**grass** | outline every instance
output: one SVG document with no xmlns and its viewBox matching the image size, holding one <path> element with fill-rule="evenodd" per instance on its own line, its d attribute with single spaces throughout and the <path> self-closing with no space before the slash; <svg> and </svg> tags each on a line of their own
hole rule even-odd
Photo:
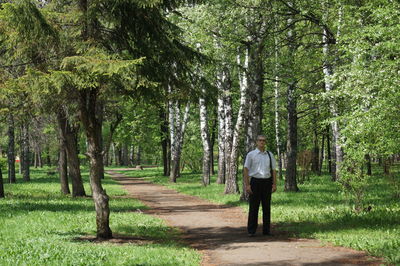
<svg viewBox="0 0 400 266">
<path fill-rule="evenodd" d="M 331 182 L 328 174 L 320 176 L 311 176 L 309 181 L 299 185 L 300 192 L 283 192 L 283 180 L 278 180 L 278 191 L 272 196 L 272 222 L 278 226 L 278 230 L 288 231 L 294 237 L 315 238 L 327 243 L 366 251 L 371 255 L 383 257 L 388 264 L 400 264 L 400 206 L 399 199 L 394 197 L 395 189 L 380 172 L 370 177 L 369 176 L 365 203 L 373 209 L 356 214 L 349 205 L 344 193 L 341 192 L 339 184 Z M 224 186 L 215 184 L 216 177 L 212 176 L 212 184 L 204 188 L 201 183 L 201 174 L 196 174 L 184 172 L 177 180 L 176 184 L 168 182 L 168 178 L 162 176 L 162 168 L 157 169 L 146 169 L 142 171 L 132 171 L 124 173 L 132 176 L 143 177 L 155 183 L 162 184 L 183 193 L 197 196 L 217 203 L 240 206 L 247 211 L 247 203 L 239 201 L 239 195 L 224 195 Z M 380 169 L 373 169 L 377 172 Z"/>
<path fill-rule="evenodd" d="M 135 210 L 147 208 L 138 201 L 126 197 L 126 192 L 110 178 L 106 178 L 103 183 L 108 195 L 110 195 L 110 226 L 114 234 L 126 236 L 127 238 L 140 240 L 121 244 L 110 242 L 96 242 L 88 240 L 95 236 L 96 227 L 94 206 L 91 197 L 77 198 L 61 195 L 58 177 L 46 175 L 46 169 L 32 171 L 32 182 L 23 182 L 20 177 L 17 184 L 5 184 L 6 198 L 0 200 L 0 265 L 199 265 L 201 257 L 199 253 L 178 242 L 178 232 L 170 228 L 161 220 Z M 87 175 L 84 171 L 86 194 L 90 193 Z"/>
</svg>

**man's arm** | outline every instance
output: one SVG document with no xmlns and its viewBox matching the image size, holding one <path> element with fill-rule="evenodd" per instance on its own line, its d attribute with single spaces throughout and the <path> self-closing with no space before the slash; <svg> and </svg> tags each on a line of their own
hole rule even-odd
<svg viewBox="0 0 400 266">
<path fill-rule="evenodd" d="M 277 185 L 276 174 L 276 170 L 274 170 L 272 171 L 273 183 L 272 188 L 272 192 L 275 192 L 277 189 Z"/>
<path fill-rule="evenodd" d="M 250 179 L 248 174 L 248 170 L 245 166 L 243 169 L 243 171 L 244 179 L 246 192 L 250 194 L 252 194 L 252 192 L 249 180 Z"/>
</svg>

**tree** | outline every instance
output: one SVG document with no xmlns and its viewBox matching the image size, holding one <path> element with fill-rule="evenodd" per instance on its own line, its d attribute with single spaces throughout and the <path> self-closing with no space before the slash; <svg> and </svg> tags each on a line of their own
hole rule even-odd
<svg viewBox="0 0 400 266">
<path fill-rule="evenodd" d="M 4 190 L 3 180 L 2 171 L 2 166 L 0 163 L 0 198 L 4 198 L 5 197 Z"/>
</svg>

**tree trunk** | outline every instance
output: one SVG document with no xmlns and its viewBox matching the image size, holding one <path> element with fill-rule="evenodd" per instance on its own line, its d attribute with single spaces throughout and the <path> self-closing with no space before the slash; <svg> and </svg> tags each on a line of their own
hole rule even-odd
<svg viewBox="0 0 400 266">
<path fill-rule="evenodd" d="M 139 144 L 137 147 L 136 159 L 137 165 L 141 165 L 142 161 L 141 163 L 141 148 Z"/>
<path fill-rule="evenodd" d="M 2 168 L 0 164 L 0 198 L 4 198 L 5 197 L 4 190 L 3 178 L 2 173 Z"/>
<path fill-rule="evenodd" d="M 227 176 L 225 188 L 225 194 L 233 194 L 239 192 L 238 181 L 237 183 L 239 146 L 240 136 L 242 135 L 245 121 L 248 113 L 247 97 L 248 95 L 248 85 L 247 72 L 248 68 L 249 56 L 248 49 L 246 49 L 245 58 L 243 67 L 244 71 L 239 73 L 240 93 L 240 103 L 239 110 L 236 123 L 235 125 L 230 153 L 228 154 L 227 161 Z M 238 53 L 237 61 L 239 66 L 241 65 L 240 60 L 240 56 Z"/>
<path fill-rule="evenodd" d="M 333 66 L 334 59 L 334 55 L 332 51 L 332 47 L 336 42 L 335 38 L 327 31 L 326 27 L 323 27 L 323 33 L 322 38 L 324 59 L 323 70 L 325 82 L 325 89 L 328 93 L 334 90 L 334 85 L 332 81 L 332 77 L 334 73 Z M 332 180 L 337 181 L 339 178 L 340 166 L 343 160 L 343 153 L 340 141 L 341 134 L 339 125 L 337 120 L 334 120 L 331 124 L 333 138 L 334 154 L 335 161 L 334 159 L 332 166 Z M 335 118 L 339 117 L 339 113 L 337 104 L 332 100 L 330 103 L 330 109 L 331 115 Z M 328 21 L 328 11 L 326 5 L 327 4 L 324 0 L 323 4 L 325 10 L 323 16 L 324 21 Z M 340 27 L 342 17 L 340 11 L 339 16 L 339 25 Z"/>
<path fill-rule="evenodd" d="M 8 124 L 8 149 L 7 153 L 8 161 L 8 179 L 9 183 L 16 183 L 15 162 L 15 132 L 14 119 L 12 114 L 9 115 Z"/>
<path fill-rule="evenodd" d="M 47 154 L 46 158 L 46 162 L 47 166 L 51 167 L 50 166 L 52 165 L 51 161 L 50 152 L 50 148 L 47 144 L 46 148 Z"/>
<path fill-rule="evenodd" d="M 225 172 L 226 174 L 225 165 L 226 158 L 225 149 L 225 121 L 224 102 L 224 98 L 223 94 L 219 92 L 218 103 L 218 171 L 217 184 L 225 184 Z"/>
<path fill-rule="evenodd" d="M 102 238 L 107 239 L 112 238 L 112 232 L 109 226 L 109 217 L 110 213 L 109 204 L 109 198 L 108 196 L 102 187 L 101 180 L 104 175 L 104 169 L 102 149 L 102 115 L 103 109 L 97 98 L 99 92 L 98 89 L 88 89 L 80 92 L 79 102 L 80 118 L 84 127 L 88 144 L 87 153 L 90 163 L 90 183 L 92 191 L 92 195 L 95 205 L 96 212 L 97 238 Z"/>
<path fill-rule="evenodd" d="M 83 184 L 80 168 L 80 163 L 78 155 L 77 140 L 79 128 L 78 126 L 72 126 L 69 121 L 66 113 L 62 106 L 57 113 L 57 117 L 59 128 L 61 141 L 65 142 L 65 148 L 67 156 L 68 174 L 72 184 L 72 197 L 84 196 L 86 195 Z"/>
<path fill-rule="evenodd" d="M 230 144 L 227 138 L 228 136 L 227 131 L 232 130 L 228 128 L 231 123 L 232 116 L 231 115 L 231 102 L 230 98 L 231 88 L 231 84 L 229 76 L 229 71 L 225 65 L 223 65 L 217 81 L 218 93 L 219 94 L 218 99 L 217 118 L 218 116 L 218 171 L 217 184 L 225 184 L 226 180 L 226 174 L 227 170 L 226 166 L 227 158 L 229 152 L 226 150 Z"/>
<path fill-rule="evenodd" d="M 213 119 L 212 132 L 210 142 L 210 146 L 211 151 L 210 158 L 210 167 L 211 175 L 215 175 L 214 158 L 214 147 L 216 136 L 216 132 L 217 122 L 217 118 L 216 115 L 214 121 Z"/>
<path fill-rule="evenodd" d="M 129 164 L 129 153 L 128 146 L 125 142 L 122 146 L 122 163 L 124 166 L 128 166 Z"/>
<path fill-rule="evenodd" d="M 295 35 L 293 23 L 293 19 L 291 17 L 288 21 L 289 29 L 288 33 L 289 51 L 288 57 L 290 61 L 289 78 L 289 83 L 287 91 L 287 109 L 288 115 L 287 124 L 287 163 L 285 185 L 284 191 L 298 191 L 297 180 L 297 166 L 296 162 L 297 156 L 297 109 L 296 82 L 293 76 L 293 68 L 295 52 L 296 48 L 295 39 Z"/>
<path fill-rule="evenodd" d="M 29 131 L 28 124 L 24 122 L 21 129 L 22 139 L 22 152 L 21 161 L 23 161 L 22 168 L 23 181 L 30 181 L 30 158 L 29 139 Z"/>
<path fill-rule="evenodd" d="M 175 183 L 177 178 L 180 174 L 180 165 L 181 153 L 183 144 L 183 140 L 186 126 L 189 116 L 190 105 L 189 101 L 186 105 L 185 110 L 183 115 L 183 119 L 181 119 L 181 111 L 179 106 L 177 102 L 175 104 L 171 104 L 173 110 L 170 110 L 170 115 L 175 116 L 172 120 L 170 119 L 171 144 L 171 164 L 170 181 Z"/>
<path fill-rule="evenodd" d="M 330 126 L 327 126 L 326 131 L 327 147 L 327 158 L 328 156 L 327 165 L 327 169 L 329 173 L 332 173 L 332 160 L 331 149 L 332 149 L 330 140 L 331 140 L 330 132 L 329 127 Z"/>
<path fill-rule="evenodd" d="M 323 162 L 325 155 L 324 157 L 325 149 L 324 151 L 325 137 L 325 133 L 322 133 L 321 149 L 320 153 L 319 164 L 318 175 L 321 175 L 322 173 Z"/>
<path fill-rule="evenodd" d="M 275 137 L 277 153 L 278 161 L 278 177 L 281 181 L 283 178 L 282 166 L 281 141 L 280 125 L 279 104 L 279 96 L 280 98 L 279 90 L 280 86 L 279 79 L 280 68 L 279 61 L 279 42 L 277 37 L 275 36 L 274 40 L 275 58 L 275 75 L 274 90 L 275 122 Z M 278 29 L 277 24 L 275 24 L 275 32 Z"/>
<path fill-rule="evenodd" d="M 365 157 L 367 165 L 367 175 L 370 176 L 372 175 L 372 169 L 371 158 L 370 154 L 366 154 Z"/>
<path fill-rule="evenodd" d="M 168 124 L 167 115 L 164 107 L 160 107 L 159 112 L 159 117 L 161 122 L 160 125 L 161 144 L 162 148 L 163 168 L 163 176 L 169 176 L 169 169 L 168 148 Z"/>
<path fill-rule="evenodd" d="M 65 141 L 62 140 L 62 138 L 60 138 L 60 143 L 59 162 L 59 173 L 61 189 L 61 193 L 66 194 L 70 194 L 69 186 L 68 182 L 67 165 L 67 156 L 65 144 Z"/>
<path fill-rule="evenodd" d="M 110 149 L 112 142 L 114 134 L 118 126 L 122 120 L 123 116 L 118 112 L 115 113 L 116 119 L 116 120 L 110 123 L 110 133 L 107 140 L 106 140 L 104 156 L 105 164 L 107 166 L 109 166 L 110 162 L 109 161 L 109 155 Z"/>
<path fill-rule="evenodd" d="M 211 151 L 210 138 L 209 134 L 208 123 L 208 116 L 206 102 L 204 97 L 205 97 L 206 92 L 204 88 L 202 88 L 202 95 L 199 99 L 200 117 L 200 130 L 203 148 L 203 175 L 202 182 L 203 180 L 203 185 L 206 186 L 210 184 L 210 171 Z"/>
</svg>

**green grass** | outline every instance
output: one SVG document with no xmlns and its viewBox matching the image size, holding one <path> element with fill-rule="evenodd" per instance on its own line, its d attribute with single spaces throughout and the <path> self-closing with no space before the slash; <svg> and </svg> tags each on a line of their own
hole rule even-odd
<svg viewBox="0 0 400 266">
<path fill-rule="evenodd" d="M 110 226 L 115 234 L 143 240 L 141 242 L 120 244 L 107 242 L 95 242 L 81 239 L 94 238 L 96 229 L 94 205 L 91 198 L 74 198 L 59 194 L 60 187 L 57 175 L 48 176 L 45 169 L 33 171 L 31 182 L 23 182 L 20 177 L 17 184 L 5 184 L 6 198 L 0 200 L 0 265 L 199 265 L 201 257 L 199 253 L 178 242 L 178 232 L 170 228 L 161 220 L 137 211 L 147 208 L 137 200 L 124 197 L 127 193 L 110 178 L 106 178 L 103 183 L 108 195 L 110 195 Z M 90 194 L 90 190 L 87 180 L 87 173 L 84 174 L 86 194 Z"/>
<path fill-rule="evenodd" d="M 379 173 L 368 178 L 367 194 L 364 202 L 373 208 L 368 212 L 354 213 L 345 196 L 340 190 L 339 184 L 331 182 L 329 174 L 320 176 L 311 176 L 309 181 L 299 185 L 300 192 L 283 192 L 283 181 L 278 180 L 278 191 L 272 196 L 272 222 L 278 225 L 278 230 L 287 231 L 291 235 L 297 237 L 314 238 L 337 245 L 366 251 L 372 255 L 382 257 L 389 263 L 400 264 L 400 203 L 398 198 L 393 197 L 395 187 L 391 186 Z M 201 185 L 201 175 L 184 172 L 175 185 L 168 182 L 168 178 L 162 176 L 162 169 L 147 169 L 140 171 L 124 172 L 130 176 L 144 177 L 153 182 L 165 185 L 180 192 L 200 197 L 218 203 L 240 206 L 247 211 L 247 203 L 239 201 L 239 195 L 224 195 L 224 186 L 215 184 L 216 177 L 212 176 L 212 184 L 206 188 Z"/>
</svg>

